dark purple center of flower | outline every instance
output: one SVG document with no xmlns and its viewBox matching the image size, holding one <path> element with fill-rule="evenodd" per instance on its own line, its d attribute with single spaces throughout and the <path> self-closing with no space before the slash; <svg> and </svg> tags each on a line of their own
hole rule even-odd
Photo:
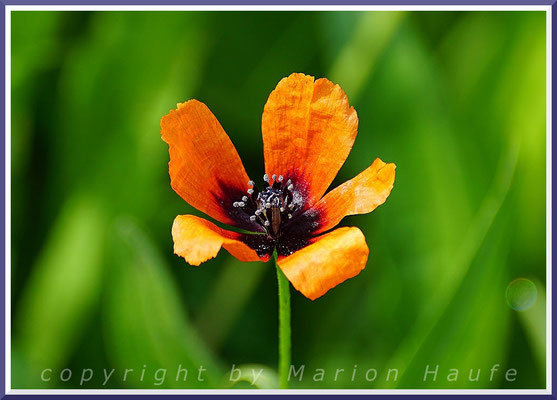
<svg viewBox="0 0 557 400">
<path fill-rule="evenodd" d="M 241 240 L 257 252 L 259 256 L 271 255 L 275 249 L 279 255 L 287 256 L 308 245 L 319 225 L 321 216 L 307 205 L 307 188 L 304 180 L 294 172 L 287 176 L 265 175 L 262 190 L 258 189 L 253 181 L 248 182 L 249 189 L 245 192 L 236 188 L 221 184 L 221 189 L 224 196 L 217 197 L 217 201 L 226 209 L 230 218 L 236 221 L 238 227 L 247 231 L 242 235 Z"/>
<path fill-rule="evenodd" d="M 281 237 L 284 232 L 284 228 L 297 212 L 301 210 L 303 205 L 303 199 L 295 189 L 291 179 L 285 180 L 282 174 L 278 176 L 274 175 L 270 178 L 266 173 L 263 178 L 264 182 L 262 191 L 259 190 L 253 181 L 249 181 L 248 185 L 252 187 L 247 191 L 247 195 L 243 196 L 240 201 L 235 201 L 232 206 L 242 209 L 249 217 L 250 221 L 258 224 L 269 238 L 274 239 Z"/>
</svg>

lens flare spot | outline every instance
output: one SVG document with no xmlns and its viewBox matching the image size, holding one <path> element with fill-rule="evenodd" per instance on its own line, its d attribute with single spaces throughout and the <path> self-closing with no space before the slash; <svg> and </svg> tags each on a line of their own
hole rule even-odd
<svg viewBox="0 0 557 400">
<path fill-rule="evenodd" d="M 530 280 L 523 278 L 518 278 L 509 283 L 506 289 L 506 299 L 507 303 L 512 310 L 522 311 L 526 310 L 534 304 L 537 296 L 537 290 L 535 284 Z"/>
</svg>

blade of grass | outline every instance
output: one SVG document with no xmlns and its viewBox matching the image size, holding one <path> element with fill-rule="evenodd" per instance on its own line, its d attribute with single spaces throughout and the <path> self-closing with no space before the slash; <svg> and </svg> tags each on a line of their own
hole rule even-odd
<svg viewBox="0 0 557 400">
<path fill-rule="evenodd" d="M 238 317 L 256 288 L 268 266 L 262 263 L 243 263 L 229 255 L 222 271 L 216 278 L 215 282 L 202 308 L 196 312 L 197 318 L 195 323 L 205 340 L 214 349 L 218 349 L 234 325 Z"/>
<path fill-rule="evenodd" d="M 525 54 L 539 49 L 531 46 L 532 38 L 525 37 L 517 47 L 506 71 L 507 75 L 501 80 L 500 91 L 506 91 L 510 84 L 516 91 L 511 105 L 515 111 L 511 115 L 506 127 L 509 137 L 507 147 L 500 159 L 499 165 L 495 174 L 490 188 L 461 242 L 454 256 L 454 264 L 459 268 L 452 268 L 451 286 L 440 287 L 440 292 L 435 295 L 440 306 L 418 322 L 413 332 L 409 333 L 397 352 L 391 359 L 388 364 L 402 366 L 402 372 L 409 365 L 443 314 L 447 312 L 448 300 L 453 297 L 469 269 L 470 263 L 474 259 L 508 194 L 515 175 L 522 137 L 526 132 L 539 129 L 540 123 L 544 124 L 544 116 L 539 115 L 539 92 L 531 90 L 529 79 L 534 79 L 540 74 L 536 63 L 532 63 L 527 76 L 518 87 L 510 82 L 514 79 L 516 68 L 524 62 Z M 524 114 L 524 104 L 528 104 L 531 108 L 532 113 Z M 540 58 L 537 54 L 526 58 L 536 60 Z M 532 115 L 536 122 L 532 125 Z"/>
<path fill-rule="evenodd" d="M 113 253 L 113 261 L 110 267 L 110 285 L 107 291 L 107 303 L 105 307 L 106 331 L 112 361 L 119 369 L 133 368 L 136 372 L 145 365 L 152 377 L 153 370 L 162 369 L 168 370 L 169 378 L 160 385 L 155 385 L 152 379 L 141 380 L 138 372 L 125 382 L 128 387 L 160 388 L 184 388 L 215 387 L 222 372 L 221 367 L 191 325 L 176 287 L 162 258 L 147 236 L 131 218 L 120 218 L 114 226 Z M 178 367 L 189 370 L 186 379 L 176 379 Z M 200 366 L 204 368 L 201 380 L 197 378 Z"/>
<path fill-rule="evenodd" d="M 539 371 L 546 371 L 546 295 L 543 284 L 538 281 L 534 281 L 537 289 L 537 298 L 532 307 L 527 310 L 518 312 L 519 319 L 525 331 L 536 360 Z"/>
<path fill-rule="evenodd" d="M 27 388 L 44 387 L 45 383 L 40 380 L 40 371 L 45 368 L 57 369 L 67 362 L 74 349 L 86 323 L 98 301 L 101 289 L 103 244 L 105 232 L 104 227 L 104 215 L 98 207 L 92 195 L 76 195 L 66 203 L 51 232 L 43 250 L 34 266 L 20 303 L 16 308 L 16 320 L 14 335 L 14 346 L 28 369 L 27 373 L 16 375 L 29 379 Z M 14 381 L 12 387 L 19 388 L 20 382 Z"/>
<path fill-rule="evenodd" d="M 327 77 L 334 82 L 341 84 L 343 89 L 347 94 L 352 104 L 357 103 L 365 85 L 372 73 L 376 63 L 382 52 L 391 41 L 398 28 L 405 18 L 406 12 L 365 12 L 360 15 L 353 32 L 352 36 L 344 46 L 331 67 Z"/>
</svg>

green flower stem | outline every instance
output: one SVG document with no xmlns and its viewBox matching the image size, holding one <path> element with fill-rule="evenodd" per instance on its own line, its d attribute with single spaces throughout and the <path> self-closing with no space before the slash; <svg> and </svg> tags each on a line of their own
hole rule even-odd
<svg viewBox="0 0 557 400">
<path fill-rule="evenodd" d="M 278 367 L 279 375 L 280 389 L 288 389 L 288 377 L 291 360 L 291 320 L 290 297 L 290 286 L 289 282 L 279 267 L 277 261 L 277 254 L 275 250 L 273 255 L 277 272 L 278 288 L 279 312 L 279 345 L 278 349 L 279 359 L 279 363 Z"/>
</svg>

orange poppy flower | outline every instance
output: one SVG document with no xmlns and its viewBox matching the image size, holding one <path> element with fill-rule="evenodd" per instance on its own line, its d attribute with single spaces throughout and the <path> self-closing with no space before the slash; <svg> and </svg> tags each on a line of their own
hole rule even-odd
<svg viewBox="0 0 557 400">
<path fill-rule="evenodd" d="M 340 283 L 356 275 L 365 267 L 369 251 L 362 233 L 357 227 L 344 227 L 330 231 L 344 216 L 370 212 L 385 201 L 392 189 L 395 176 L 395 165 L 385 163 L 378 158 L 360 174 L 324 195 L 351 150 L 357 133 L 358 119 L 343 90 L 328 80 L 297 73 L 281 80 L 270 95 L 264 109 L 262 120 L 265 172 L 261 189 L 250 179 L 232 142 L 206 105 L 196 100 L 181 103 L 161 120 L 161 137 L 169 146 L 171 187 L 189 204 L 218 221 L 244 230 L 240 232 L 223 229 L 205 219 L 190 215 L 177 215 L 172 228 L 174 252 L 194 266 L 216 256 L 222 246 L 240 261 L 268 261 L 276 248 L 279 267 L 295 288 L 311 300 L 316 299 Z"/>
</svg>

